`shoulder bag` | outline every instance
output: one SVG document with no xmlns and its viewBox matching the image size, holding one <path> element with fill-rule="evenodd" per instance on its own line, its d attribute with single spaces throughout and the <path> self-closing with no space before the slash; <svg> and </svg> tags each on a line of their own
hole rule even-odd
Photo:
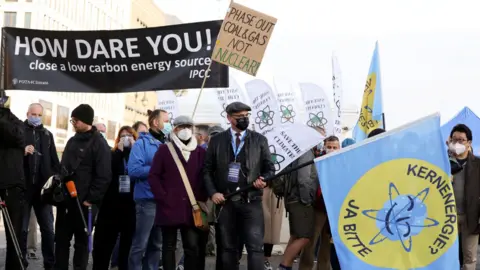
<svg viewBox="0 0 480 270">
<path fill-rule="evenodd" d="M 68 193 L 65 188 L 64 183 L 67 177 L 71 177 L 75 172 L 84 158 L 86 154 L 89 150 L 98 132 L 95 132 L 89 140 L 83 152 L 80 153 L 72 167 L 71 172 L 67 172 L 65 168 L 62 167 L 62 172 L 59 174 L 51 176 L 42 188 L 41 195 L 41 199 L 44 203 L 49 204 L 55 206 L 60 206 L 65 202 L 68 197 Z"/>
<path fill-rule="evenodd" d="M 180 174 L 191 204 L 193 209 L 193 216 L 195 227 L 204 231 L 209 231 L 209 226 L 207 218 L 208 214 L 208 210 L 205 203 L 197 202 L 192 189 L 185 170 L 182 164 L 172 143 L 170 141 L 167 145 L 170 152 L 175 162 Z"/>
</svg>

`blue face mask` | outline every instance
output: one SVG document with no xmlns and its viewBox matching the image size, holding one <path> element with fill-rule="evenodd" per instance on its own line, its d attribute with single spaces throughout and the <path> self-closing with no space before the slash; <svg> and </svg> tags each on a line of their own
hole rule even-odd
<svg viewBox="0 0 480 270">
<path fill-rule="evenodd" d="M 42 124 L 41 119 L 41 118 L 35 116 L 31 116 L 29 117 L 28 118 L 28 123 L 35 127 L 36 127 Z"/>
<path fill-rule="evenodd" d="M 164 123 L 164 126 L 162 130 L 161 130 L 164 135 L 166 135 L 170 134 L 173 129 L 171 123 Z"/>
</svg>

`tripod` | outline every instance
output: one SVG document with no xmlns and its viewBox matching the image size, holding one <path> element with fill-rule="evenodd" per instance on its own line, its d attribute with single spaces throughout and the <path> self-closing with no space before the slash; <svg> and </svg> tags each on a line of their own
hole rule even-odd
<svg viewBox="0 0 480 270">
<path fill-rule="evenodd" d="M 0 207 L 4 217 L 7 228 L 6 228 L 10 233 L 11 238 L 20 264 L 22 270 L 25 270 L 25 266 L 23 265 L 22 254 L 18 240 L 14 230 L 6 204 L 4 200 L 0 196 Z"/>
</svg>

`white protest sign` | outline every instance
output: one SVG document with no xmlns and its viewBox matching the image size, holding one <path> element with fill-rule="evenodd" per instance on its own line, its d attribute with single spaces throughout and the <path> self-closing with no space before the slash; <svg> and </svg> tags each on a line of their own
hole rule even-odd
<svg viewBox="0 0 480 270">
<path fill-rule="evenodd" d="M 323 89 L 319 86 L 315 84 L 311 83 L 301 83 L 299 84 L 301 91 L 303 100 L 306 114 L 306 125 L 312 127 L 317 127 L 321 128 L 325 130 L 327 136 L 332 135 L 333 133 L 333 124 L 332 111 L 327 97 Z"/>
<path fill-rule="evenodd" d="M 296 98 L 296 94 L 294 88 L 290 85 L 282 85 L 279 87 L 274 83 L 277 94 L 277 101 L 279 105 L 280 113 L 280 121 L 282 125 L 289 125 L 295 123 L 299 119 L 300 115 L 298 106 Z"/>
<path fill-rule="evenodd" d="M 341 139 L 342 135 L 341 109 L 342 105 L 343 91 L 342 76 L 337 57 L 334 55 L 332 55 L 332 70 L 333 74 L 332 79 L 333 87 L 334 105 L 334 126 L 333 135 L 334 135 Z"/>
<path fill-rule="evenodd" d="M 272 89 L 266 82 L 262 80 L 257 79 L 247 82 L 245 86 L 248 96 L 250 99 L 252 111 L 252 116 L 254 123 L 254 130 L 260 133 L 265 136 L 279 126 L 280 122 L 280 114 L 278 110 L 279 107 L 276 99 Z"/>
<path fill-rule="evenodd" d="M 173 121 L 175 117 L 179 116 L 178 102 L 177 97 L 174 92 L 173 90 L 167 90 L 163 91 L 158 91 L 156 92 L 157 96 L 157 102 L 156 109 L 161 109 L 167 111 L 169 116 L 170 121 L 173 125 Z"/>
<path fill-rule="evenodd" d="M 266 135 L 268 140 L 269 146 L 276 172 L 278 173 L 303 154 L 310 150 L 325 138 L 318 132 L 312 128 L 302 124 L 296 123 L 278 129 Z"/>
<path fill-rule="evenodd" d="M 225 121 L 225 126 L 229 127 L 231 125 L 230 124 L 227 119 L 226 111 L 225 111 L 227 106 L 231 103 L 235 102 L 239 102 L 248 103 L 247 99 L 245 95 L 240 86 L 237 82 L 233 77 L 234 76 L 230 76 L 229 81 L 230 87 L 228 88 L 216 89 L 216 91 L 218 98 L 219 104 L 221 105 L 222 109 L 221 116 Z"/>
</svg>

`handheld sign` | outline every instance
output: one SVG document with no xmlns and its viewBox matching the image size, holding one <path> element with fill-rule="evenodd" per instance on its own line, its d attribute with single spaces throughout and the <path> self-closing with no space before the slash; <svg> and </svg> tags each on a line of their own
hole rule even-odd
<svg viewBox="0 0 480 270">
<path fill-rule="evenodd" d="M 235 3 L 232 1 L 220 30 L 212 56 L 213 61 L 227 65 L 254 76 L 256 76 L 264 55 L 267 46 L 277 20 L 277 19 L 268 15 L 259 12 L 242 5 Z"/>
</svg>

